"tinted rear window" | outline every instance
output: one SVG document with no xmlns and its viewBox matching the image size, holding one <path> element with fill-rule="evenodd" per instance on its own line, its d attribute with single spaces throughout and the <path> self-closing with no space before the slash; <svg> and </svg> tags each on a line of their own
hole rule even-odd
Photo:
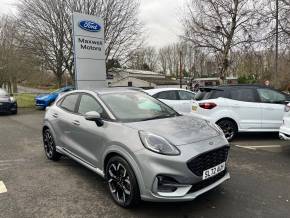
<svg viewBox="0 0 290 218">
<path fill-rule="evenodd" d="M 211 90 L 205 89 L 207 90 L 202 90 L 197 93 L 195 97 L 195 100 L 200 100 L 215 99 L 221 97 L 227 98 L 228 97 L 226 91 L 222 90 Z"/>
<path fill-rule="evenodd" d="M 233 89 L 230 91 L 231 99 L 241 101 L 250 102 L 254 102 L 258 101 L 256 99 L 255 91 L 253 89 L 245 88 L 241 88 L 237 89 Z"/>
</svg>

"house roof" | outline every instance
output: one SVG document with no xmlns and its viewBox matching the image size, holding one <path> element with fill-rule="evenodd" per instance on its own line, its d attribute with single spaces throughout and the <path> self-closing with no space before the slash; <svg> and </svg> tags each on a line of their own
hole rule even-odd
<svg viewBox="0 0 290 218">
<path fill-rule="evenodd" d="M 150 71 L 139 70 L 131 69 L 114 68 L 113 68 L 109 70 L 109 73 L 125 73 L 137 75 L 142 75 L 151 76 L 149 75 L 156 76 L 163 76 L 165 75 L 156 72 Z"/>
<path fill-rule="evenodd" d="M 135 75 L 134 79 L 135 78 L 146 81 L 146 82 L 153 83 L 157 85 L 176 85 L 180 84 L 179 80 L 174 80 L 166 78 L 162 78 L 150 77 L 136 77 Z"/>
</svg>

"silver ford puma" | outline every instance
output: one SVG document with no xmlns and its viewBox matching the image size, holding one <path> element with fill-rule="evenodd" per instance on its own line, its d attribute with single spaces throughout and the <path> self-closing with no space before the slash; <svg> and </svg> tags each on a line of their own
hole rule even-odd
<svg viewBox="0 0 290 218">
<path fill-rule="evenodd" d="M 46 111 L 43 127 L 43 139 L 45 153 L 48 159 L 56 161 L 63 155 L 69 156 L 106 179 L 112 199 L 121 207 L 131 207 L 137 204 L 140 200 L 165 202 L 172 201 L 184 201 L 191 200 L 217 186 L 230 178 L 226 165 L 229 149 L 229 145 L 222 132 L 217 126 L 206 121 L 194 117 L 181 115 L 163 103 L 148 95 L 139 91 L 113 88 L 95 91 L 73 91 L 62 96 Z"/>
</svg>

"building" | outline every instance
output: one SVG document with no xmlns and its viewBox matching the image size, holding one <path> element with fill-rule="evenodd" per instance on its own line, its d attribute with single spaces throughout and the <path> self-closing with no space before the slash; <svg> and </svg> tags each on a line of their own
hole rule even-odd
<svg viewBox="0 0 290 218">
<path fill-rule="evenodd" d="M 174 80 L 165 76 L 166 75 L 150 71 L 146 71 L 129 69 L 113 68 L 108 73 L 107 82 L 108 86 L 113 87 L 122 87 L 127 86 L 132 87 L 137 87 L 145 89 L 155 88 L 166 87 L 180 87 L 180 85 L 179 80 Z M 183 87 L 187 86 L 184 83 Z"/>
</svg>

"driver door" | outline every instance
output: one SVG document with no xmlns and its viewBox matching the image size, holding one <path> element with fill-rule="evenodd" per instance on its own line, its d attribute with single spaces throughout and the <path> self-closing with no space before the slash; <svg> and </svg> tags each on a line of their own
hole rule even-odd
<svg viewBox="0 0 290 218">
<path fill-rule="evenodd" d="M 79 105 L 77 108 L 74 123 L 74 131 L 71 136 L 73 141 L 75 141 L 77 145 L 77 149 L 74 150 L 75 154 L 87 163 L 95 167 L 99 167 L 100 155 L 104 147 L 106 139 L 106 130 L 108 126 L 108 122 L 104 122 L 104 124 L 102 127 L 98 127 L 95 122 L 86 120 L 84 115 L 88 112 L 95 111 L 99 113 L 104 120 L 108 120 L 108 116 L 103 108 L 96 98 L 89 94 L 83 93 L 80 98 Z"/>
</svg>

